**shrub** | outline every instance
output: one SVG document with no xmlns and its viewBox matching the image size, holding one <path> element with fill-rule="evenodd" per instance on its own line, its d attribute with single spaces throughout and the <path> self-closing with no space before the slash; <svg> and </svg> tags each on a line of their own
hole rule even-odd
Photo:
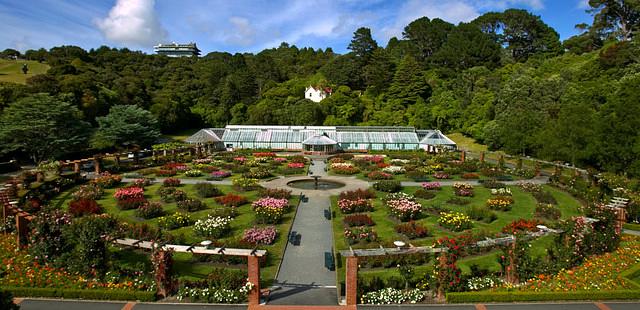
<svg viewBox="0 0 640 310">
<path fill-rule="evenodd" d="M 134 181 L 132 185 L 134 186 L 132 187 L 138 187 L 143 188 L 151 185 L 152 184 L 154 179 L 152 178 L 140 178 L 135 180 Z"/>
<path fill-rule="evenodd" d="M 103 213 L 103 209 L 95 200 L 89 199 L 82 199 L 78 200 L 74 200 L 69 203 L 69 212 L 75 217 L 80 217 L 86 215 L 99 214 Z"/>
<path fill-rule="evenodd" d="M 117 200 L 117 205 L 120 210 L 128 210 L 135 209 L 146 203 L 146 198 L 142 197 L 143 198 L 129 198 L 121 199 Z"/>
<path fill-rule="evenodd" d="M 507 211 L 511 210 L 511 205 L 512 205 L 514 201 L 512 197 L 510 196 L 497 196 L 492 198 L 491 198 L 486 201 L 486 206 L 490 209 L 494 210 Z"/>
<path fill-rule="evenodd" d="M 155 174 L 156 176 L 161 177 L 171 177 L 176 175 L 177 173 L 177 171 L 173 169 L 168 170 L 164 169 L 158 169 Z"/>
<path fill-rule="evenodd" d="M 383 168 L 382 167 L 382 171 L 387 173 L 394 174 L 401 174 L 406 172 L 406 169 L 401 166 L 388 166 Z"/>
<path fill-rule="evenodd" d="M 401 190 L 402 189 L 401 182 L 394 180 L 383 180 L 376 182 L 373 186 L 375 190 L 386 192 L 397 192 Z"/>
<path fill-rule="evenodd" d="M 191 225 L 192 221 L 190 215 L 183 213 L 177 212 L 171 215 L 160 217 L 158 220 L 158 225 L 165 229 L 171 230 L 176 229 L 182 227 Z"/>
<path fill-rule="evenodd" d="M 449 179 L 450 177 L 451 176 L 447 173 L 441 172 L 435 172 L 437 173 L 433 174 L 433 177 L 437 179 Z"/>
<path fill-rule="evenodd" d="M 368 189 L 355 189 L 357 190 L 348 191 L 344 191 L 339 194 L 339 199 L 341 200 L 345 199 L 347 200 L 368 199 L 372 199 L 376 197 L 375 191 Z"/>
<path fill-rule="evenodd" d="M 441 188 L 441 184 L 438 182 L 425 182 L 421 184 L 422 188 L 426 190 L 440 190 Z"/>
<path fill-rule="evenodd" d="M 190 177 L 198 177 L 203 175 L 203 172 L 201 170 L 197 169 L 193 169 L 185 171 L 185 176 Z"/>
<path fill-rule="evenodd" d="M 388 180 L 393 178 L 393 175 L 391 174 L 379 171 L 373 171 L 369 173 L 368 172 L 367 177 L 371 180 Z"/>
<path fill-rule="evenodd" d="M 402 221 L 406 221 L 411 220 L 417 218 L 422 211 L 422 205 L 416 202 L 405 198 L 400 199 L 395 199 L 387 200 L 386 204 L 390 209 L 392 215 Z"/>
<path fill-rule="evenodd" d="M 361 298 L 361 303 L 366 304 L 399 304 L 407 302 L 414 304 L 419 302 L 423 300 L 425 296 L 419 289 L 402 290 L 389 287 L 378 291 L 371 292 L 364 294 Z"/>
<path fill-rule="evenodd" d="M 474 195 L 473 191 L 473 187 L 470 183 L 466 183 L 457 182 L 453 184 L 453 188 L 456 196 L 467 197 L 471 197 Z"/>
<path fill-rule="evenodd" d="M 291 197 L 291 190 L 284 189 L 278 188 L 272 189 L 274 188 L 261 188 L 259 191 L 259 196 L 262 197 L 269 197 L 281 199 L 290 199 Z"/>
<path fill-rule="evenodd" d="M 347 228 L 344 231 L 344 236 L 349 244 L 354 244 L 363 241 L 369 242 L 376 241 L 378 237 L 376 232 L 372 228 L 366 226 Z"/>
<path fill-rule="evenodd" d="M 199 197 L 204 198 L 214 197 L 223 195 L 222 194 L 222 192 L 214 185 L 209 183 L 201 182 L 203 183 L 199 183 L 195 184 L 194 188 Z"/>
<path fill-rule="evenodd" d="M 395 226 L 395 231 L 406 236 L 407 238 L 411 239 L 422 238 L 427 237 L 432 235 L 427 228 L 422 225 L 418 223 L 413 221 L 409 221 L 408 223 L 402 223 Z"/>
<path fill-rule="evenodd" d="M 189 212 L 192 212 L 202 210 L 207 208 L 207 207 L 201 200 L 195 199 L 184 199 L 186 200 L 179 201 L 177 202 L 177 206 L 178 210 Z"/>
<path fill-rule="evenodd" d="M 177 178 L 173 178 L 169 177 L 171 178 L 166 178 L 163 182 L 163 186 L 166 187 L 177 187 L 181 185 L 181 180 Z"/>
<path fill-rule="evenodd" d="M 437 196 L 436 195 L 434 192 L 426 190 L 423 188 L 419 188 L 414 194 L 414 196 L 419 198 L 426 199 L 431 199 Z"/>
<path fill-rule="evenodd" d="M 288 208 L 288 203 L 289 203 L 287 199 L 280 199 L 269 197 L 265 197 L 253 202 L 252 207 L 256 215 L 256 221 L 264 223 L 276 224 L 280 222 L 283 216 L 286 212 Z"/>
<path fill-rule="evenodd" d="M 476 173 L 464 173 L 461 177 L 464 179 L 479 179 L 480 177 L 480 175 Z"/>
<path fill-rule="evenodd" d="M 466 214 L 473 219 L 479 221 L 483 221 L 487 223 L 490 223 L 497 219 L 497 215 L 486 207 L 476 206 L 472 206 L 471 209 L 466 210 Z"/>
<path fill-rule="evenodd" d="M 234 179 L 232 182 L 233 185 L 241 190 L 245 191 L 253 189 L 257 187 L 258 185 L 258 180 L 253 178 L 247 178 L 243 177 L 243 178 Z"/>
<path fill-rule="evenodd" d="M 409 171 L 405 173 L 406 177 L 411 179 L 416 182 L 423 182 L 428 180 L 429 178 L 429 174 L 423 171 L 419 170 L 412 170 L 414 171 Z"/>
<path fill-rule="evenodd" d="M 473 225 L 470 217 L 462 213 L 456 212 L 442 212 L 438 219 L 438 223 L 443 227 L 451 230 L 457 232 L 472 228 Z"/>
<path fill-rule="evenodd" d="M 287 164 L 287 168 L 296 169 L 301 169 L 305 167 L 305 164 L 300 162 L 292 162 Z"/>
<path fill-rule="evenodd" d="M 125 188 L 118 188 L 114 194 L 114 198 L 118 200 L 128 199 L 135 198 L 144 198 L 144 192 L 143 188 L 137 187 L 129 187 Z"/>
<path fill-rule="evenodd" d="M 495 179 L 491 179 L 487 180 L 481 181 L 483 186 L 486 188 L 492 189 L 505 188 L 506 186 L 506 184 L 499 181 Z"/>
<path fill-rule="evenodd" d="M 354 200 L 348 199 L 342 199 L 338 200 L 338 206 L 342 213 L 346 214 L 360 212 L 364 212 L 373 211 L 373 205 L 369 199 L 358 198 Z"/>
<path fill-rule="evenodd" d="M 221 196 L 215 198 L 216 202 L 226 207 L 238 207 L 248 202 L 246 198 L 242 197 L 242 196 L 231 193 L 228 193 L 227 195 Z"/>
<path fill-rule="evenodd" d="M 96 184 L 92 183 L 91 184 L 85 185 L 80 186 L 76 191 L 72 193 L 72 196 L 74 200 L 80 200 L 85 199 L 96 200 L 101 198 L 104 192 L 102 188 Z"/>
<path fill-rule="evenodd" d="M 161 204 L 158 202 L 147 202 L 141 206 L 135 211 L 135 215 L 138 217 L 146 219 L 150 219 L 158 217 L 164 215 L 164 211 Z"/>
<path fill-rule="evenodd" d="M 0 309 L 7 310 L 19 310 L 20 307 L 13 302 L 13 296 L 11 292 L 3 290 L 0 290 Z"/>
<path fill-rule="evenodd" d="M 173 187 L 160 187 L 157 192 L 160 197 L 162 201 L 166 203 L 174 201 L 181 201 L 187 199 L 187 195 L 186 192 L 177 189 Z"/>
<path fill-rule="evenodd" d="M 551 220 L 558 220 L 561 216 L 561 211 L 556 207 L 552 204 L 542 204 L 538 203 L 536 207 L 535 212 L 535 217 L 541 218 L 545 218 Z"/>
<path fill-rule="evenodd" d="M 551 192 L 547 191 L 539 190 L 541 191 L 533 191 L 532 194 L 533 196 L 539 204 L 550 204 L 557 205 L 557 201 L 553 196 Z"/>
<path fill-rule="evenodd" d="M 491 189 L 491 193 L 492 195 L 505 196 L 512 196 L 512 194 L 511 189 L 505 187 L 503 188 L 495 188 Z"/>
<path fill-rule="evenodd" d="M 225 233 L 229 231 L 232 218 L 230 217 L 221 217 L 213 216 L 209 215 L 206 219 L 199 220 L 195 223 L 193 228 L 195 233 L 201 236 L 205 237 L 218 238 L 222 237 Z"/>
<path fill-rule="evenodd" d="M 96 178 L 92 180 L 92 183 L 97 185 L 101 187 L 102 188 L 112 188 L 116 186 L 121 183 L 122 177 L 119 175 L 113 175 L 108 172 L 103 172 L 105 173 L 102 173 Z"/>
<path fill-rule="evenodd" d="M 471 201 L 468 199 L 467 199 L 460 197 L 454 197 L 447 200 L 448 205 L 449 204 L 458 205 L 466 205 L 470 203 Z"/>
<path fill-rule="evenodd" d="M 332 172 L 343 175 L 352 175 L 357 173 L 361 171 L 360 170 L 349 163 L 332 163 L 330 166 Z"/>
<path fill-rule="evenodd" d="M 343 220 L 344 224 L 350 227 L 357 226 L 371 226 L 375 225 L 374 221 L 373 220 L 369 215 L 365 214 L 351 214 L 353 215 L 349 215 L 345 216 Z"/>
<path fill-rule="evenodd" d="M 534 232 L 539 230 L 536 226 L 540 224 L 540 222 L 536 220 L 519 219 L 514 221 L 503 227 L 502 232 L 514 234 L 518 232 Z"/>
<path fill-rule="evenodd" d="M 217 171 L 215 171 L 211 172 L 210 177 L 211 179 L 216 180 L 220 180 L 228 177 L 231 176 L 231 172 L 227 171 L 219 170 Z"/>
<path fill-rule="evenodd" d="M 246 229 L 243 233 L 242 241 L 254 245 L 268 245 L 272 244 L 275 240 L 277 236 L 277 229 L 273 226 L 262 227 L 264 228 L 256 227 Z"/>
</svg>

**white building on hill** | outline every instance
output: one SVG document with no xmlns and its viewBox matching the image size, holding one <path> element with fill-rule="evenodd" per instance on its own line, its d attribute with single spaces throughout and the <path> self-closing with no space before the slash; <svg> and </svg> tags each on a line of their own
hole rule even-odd
<svg viewBox="0 0 640 310">
<path fill-rule="evenodd" d="M 328 87 L 322 88 L 320 87 L 316 88 L 312 86 L 310 86 L 306 88 L 305 93 L 305 98 L 311 100 L 315 102 L 319 102 L 321 101 L 332 94 L 332 89 Z"/>
</svg>

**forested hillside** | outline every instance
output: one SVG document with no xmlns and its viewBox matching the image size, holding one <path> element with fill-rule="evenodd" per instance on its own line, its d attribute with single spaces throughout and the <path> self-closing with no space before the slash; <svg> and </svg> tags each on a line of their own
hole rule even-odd
<svg viewBox="0 0 640 310">
<path fill-rule="evenodd" d="M 104 47 L 88 51 L 72 46 L 55 47 L 49 50 L 27 51 L 24 58 L 44 61 L 51 66 L 48 73 L 30 78 L 25 85 L 0 83 L 0 108 L 5 109 L 36 93 L 48 93 L 59 102 L 69 102 L 79 110 L 72 116 L 94 128 L 98 127 L 97 117 L 106 116 L 113 105 L 135 105 L 152 113 L 157 119 L 162 131 L 168 133 L 187 128 L 233 124 L 378 125 L 409 125 L 421 128 L 437 128 L 446 132 L 460 131 L 495 149 L 552 160 L 560 160 L 611 171 L 640 175 L 640 49 L 635 33 L 640 26 L 640 8 L 634 2 L 592 1 L 594 20 L 593 25 L 580 25 L 584 32 L 561 43 L 556 31 L 527 11 L 514 9 L 482 15 L 472 22 L 455 25 L 439 19 L 419 18 L 405 27 L 402 38 L 393 38 L 384 45 L 373 40 L 369 28 L 356 29 L 347 54 L 337 55 L 330 49 L 300 48 L 287 44 L 255 54 L 234 54 L 213 52 L 199 58 L 172 58 Z M 303 98 L 304 88 L 310 85 L 333 87 L 334 94 L 318 104 Z M 0 128 L 0 143 L 5 154 L 22 150 L 14 144 L 8 145 L 6 141 L 14 132 Z M 96 149 L 110 144 L 91 143 Z"/>
</svg>

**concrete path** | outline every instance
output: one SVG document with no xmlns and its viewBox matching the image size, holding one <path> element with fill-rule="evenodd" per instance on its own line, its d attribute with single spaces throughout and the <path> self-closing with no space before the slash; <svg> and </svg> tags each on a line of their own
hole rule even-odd
<svg viewBox="0 0 640 310">
<path fill-rule="evenodd" d="M 313 160 L 311 165 L 309 167 L 309 175 L 325 177 L 328 175 L 326 169 L 326 163 L 322 160 Z"/>
<path fill-rule="evenodd" d="M 629 234 L 631 235 L 640 236 L 640 231 L 635 230 L 623 229 L 623 233 Z"/>
<path fill-rule="evenodd" d="M 304 191 L 308 200 L 301 203 L 296 214 L 291 231 L 300 235 L 300 245 L 288 244 L 276 280 L 275 286 L 282 287 L 271 294 L 269 304 L 310 305 L 337 305 L 336 276 L 335 271 L 331 271 L 325 268 L 325 253 L 331 253 L 333 246 L 332 224 L 330 219 L 325 218 L 325 210 L 330 208 L 329 196 L 320 191 Z"/>
</svg>

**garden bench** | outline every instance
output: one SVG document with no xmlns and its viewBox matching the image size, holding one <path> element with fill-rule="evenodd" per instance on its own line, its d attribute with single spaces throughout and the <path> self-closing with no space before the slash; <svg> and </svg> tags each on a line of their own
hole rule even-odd
<svg viewBox="0 0 640 310">
<path fill-rule="evenodd" d="M 324 211 L 324 215 L 327 220 L 331 220 L 331 213 L 329 209 L 325 209 Z"/>
<path fill-rule="evenodd" d="M 324 252 L 324 265 L 328 270 L 333 271 L 335 268 L 335 266 L 333 254 L 332 252 Z"/>
<path fill-rule="evenodd" d="M 295 242 L 296 237 L 297 233 L 296 231 L 291 231 L 289 235 L 289 243 L 291 243 L 293 245 Z"/>
<path fill-rule="evenodd" d="M 299 246 L 301 243 L 301 234 L 296 234 L 294 240 L 293 245 L 295 246 Z"/>
</svg>

